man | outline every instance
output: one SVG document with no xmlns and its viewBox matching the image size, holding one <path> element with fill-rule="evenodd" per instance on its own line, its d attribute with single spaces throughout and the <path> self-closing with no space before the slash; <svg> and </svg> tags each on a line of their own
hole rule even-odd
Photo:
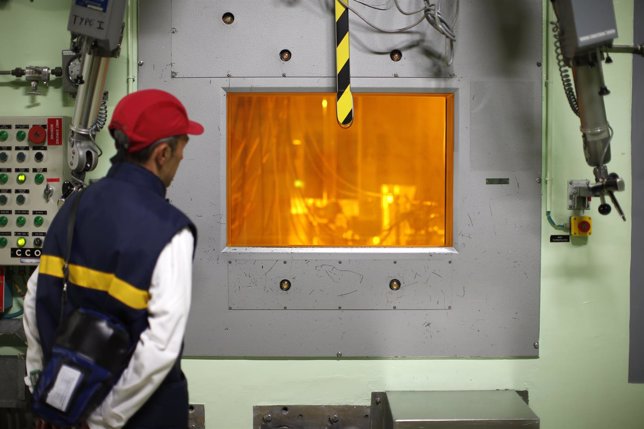
<svg viewBox="0 0 644 429">
<path fill-rule="evenodd" d="M 182 344 L 191 298 L 192 260 L 196 236 L 195 227 L 189 219 L 165 199 L 166 189 L 172 182 L 190 135 L 202 135 L 204 127 L 189 119 L 182 103 L 169 93 L 152 89 L 135 92 L 123 98 L 116 107 L 109 128 L 116 141 L 117 151 L 107 176 L 71 198 L 61 209 L 51 224 L 44 245 L 39 267 L 30 278 L 25 303 L 24 325 L 28 340 L 26 384 L 34 388 L 33 375 L 39 372 L 49 357 L 62 314 L 66 316 L 79 307 L 104 313 L 120 321 L 128 329 L 134 350 L 127 366 L 105 400 L 89 416 L 86 424 L 90 429 L 145 428 L 186 428 L 188 416 L 188 399 L 187 384 L 180 367 Z M 70 258 L 67 300 L 62 302 L 63 266 L 66 251 L 68 220 L 74 198 L 79 198 Z"/>
</svg>

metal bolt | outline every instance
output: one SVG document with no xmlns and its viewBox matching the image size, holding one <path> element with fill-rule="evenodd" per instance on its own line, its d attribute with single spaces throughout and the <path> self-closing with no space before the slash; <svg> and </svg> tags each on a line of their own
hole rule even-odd
<svg viewBox="0 0 644 429">
<path fill-rule="evenodd" d="M 233 23 L 235 18 L 233 14 L 229 12 L 227 12 L 222 15 L 222 20 L 225 24 L 229 25 Z"/>
<path fill-rule="evenodd" d="M 539 178 L 536 178 L 536 183 L 540 183 L 542 182 L 542 178 L 541 177 L 537 177 Z"/>
<path fill-rule="evenodd" d="M 280 51 L 280 58 L 281 60 L 286 62 L 288 61 L 292 58 L 292 54 L 290 50 L 286 49 L 282 49 L 284 50 Z"/>
<path fill-rule="evenodd" d="M 171 33 L 174 34 L 177 32 L 177 29 L 173 27 L 172 29 L 171 27 Z"/>
<path fill-rule="evenodd" d="M 336 356 L 339 360 L 342 356 L 342 352 L 337 352 L 336 355 Z"/>
<path fill-rule="evenodd" d="M 264 415 L 262 419 L 265 423 L 268 423 L 272 421 L 272 416 L 269 412 L 269 414 Z"/>
<path fill-rule="evenodd" d="M 539 349 L 539 342 L 535 342 L 534 341 L 533 346 L 535 349 Z"/>
<path fill-rule="evenodd" d="M 332 424 L 338 423 L 340 419 L 339 419 L 338 415 L 334 415 L 329 417 L 329 422 Z"/>
<path fill-rule="evenodd" d="M 401 60 L 402 58 L 402 53 L 400 50 L 396 49 L 395 49 L 390 52 L 390 57 L 392 61 L 397 62 Z"/>
<path fill-rule="evenodd" d="M 288 291 L 291 287 L 291 282 L 287 279 L 282 279 L 279 284 L 280 289 L 283 291 Z"/>
<path fill-rule="evenodd" d="M 171 78 L 176 78 L 178 76 L 177 72 L 173 71 L 171 73 Z"/>
<path fill-rule="evenodd" d="M 389 288 L 394 291 L 395 291 L 399 290 L 401 286 L 401 282 L 397 279 L 392 279 L 389 284 Z"/>
<path fill-rule="evenodd" d="M 138 64 L 139 68 L 140 67 L 144 65 L 144 61 L 143 60 L 139 60 L 137 64 Z"/>
<path fill-rule="evenodd" d="M 541 67 L 542 65 L 542 63 L 540 62 L 538 62 L 536 63 L 537 67 Z"/>
<path fill-rule="evenodd" d="M 378 405 L 380 405 L 382 401 L 381 398 L 382 397 L 377 396 L 375 399 L 375 403 Z"/>
</svg>

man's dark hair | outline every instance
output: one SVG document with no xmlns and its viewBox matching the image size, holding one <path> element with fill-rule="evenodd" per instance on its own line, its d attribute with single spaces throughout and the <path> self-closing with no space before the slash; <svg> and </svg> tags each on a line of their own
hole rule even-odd
<svg viewBox="0 0 644 429">
<path fill-rule="evenodd" d="M 172 154 L 176 150 L 180 136 L 173 136 L 171 137 L 163 138 L 151 144 L 142 150 L 128 154 L 126 146 L 117 141 L 116 140 L 117 152 L 110 160 L 113 165 L 121 162 L 131 162 L 137 164 L 143 164 L 148 161 L 152 153 L 157 146 L 165 142 L 170 147 Z"/>
</svg>

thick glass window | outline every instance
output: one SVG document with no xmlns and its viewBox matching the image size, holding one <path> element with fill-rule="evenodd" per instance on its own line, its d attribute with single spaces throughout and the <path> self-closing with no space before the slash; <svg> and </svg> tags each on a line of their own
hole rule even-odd
<svg viewBox="0 0 644 429">
<path fill-rule="evenodd" d="M 412 247 L 439 247 L 452 245 L 452 175 L 454 112 L 453 93 L 435 94 L 354 94 L 354 121 L 350 128 L 341 128 L 336 121 L 335 93 L 227 93 L 227 245 L 235 247 Z"/>
</svg>

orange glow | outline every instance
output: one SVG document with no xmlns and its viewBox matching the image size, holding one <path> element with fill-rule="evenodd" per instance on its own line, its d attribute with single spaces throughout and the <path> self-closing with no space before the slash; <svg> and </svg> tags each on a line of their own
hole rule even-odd
<svg viewBox="0 0 644 429">
<path fill-rule="evenodd" d="M 227 245 L 238 247 L 440 247 L 452 245 L 453 94 L 354 94 L 354 123 L 349 129 L 342 128 L 336 123 L 335 101 L 335 94 L 317 93 L 227 93 L 227 206 L 228 214 Z"/>
</svg>

